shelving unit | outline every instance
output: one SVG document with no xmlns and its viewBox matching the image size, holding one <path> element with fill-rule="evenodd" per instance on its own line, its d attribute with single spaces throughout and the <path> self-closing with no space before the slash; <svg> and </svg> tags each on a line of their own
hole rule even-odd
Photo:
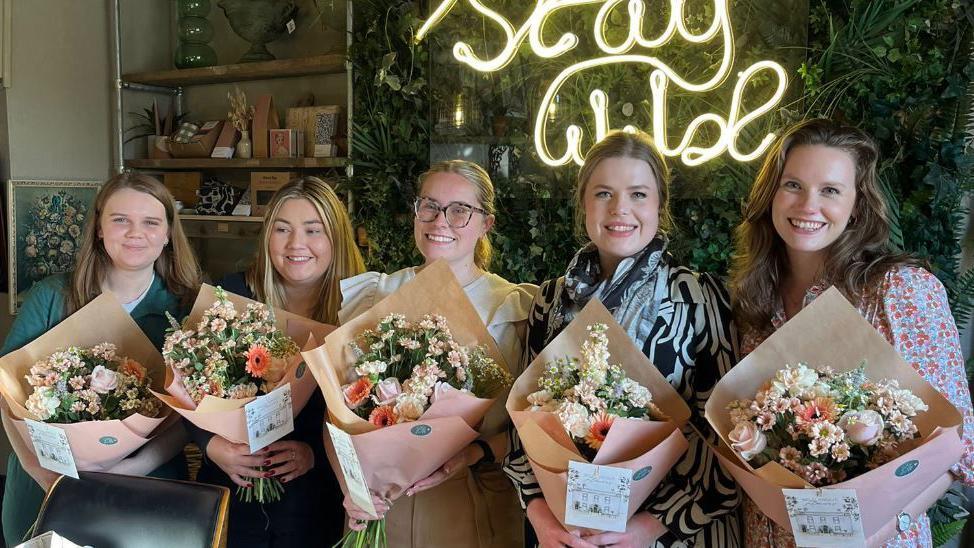
<svg viewBox="0 0 974 548">
<path fill-rule="evenodd" d="M 328 54 L 296 59 L 284 59 L 260 62 L 214 66 L 208 67 L 122 74 L 123 82 L 154 86 L 177 87 L 258 80 L 330 74 L 341 74 L 346 72 L 345 57 L 339 54 Z"/>
<path fill-rule="evenodd" d="M 337 168 L 344 167 L 348 159 L 341 157 L 319 157 L 317 158 L 256 158 L 244 159 L 240 158 L 226 159 L 202 158 L 148 159 L 130 159 L 124 161 L 124 167 L 129 169 L 184 170 L 188 169 L 207 170 L 230 169 L 298 169 Z"/>
</svg>

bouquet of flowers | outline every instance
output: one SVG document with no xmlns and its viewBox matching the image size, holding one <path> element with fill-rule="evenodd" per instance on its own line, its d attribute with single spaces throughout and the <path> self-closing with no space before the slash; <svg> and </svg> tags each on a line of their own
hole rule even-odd
<svg viewBox="0 0 974 548">
<path fill-rule="evenodd" d="M 628 512 L 631 517 L 687 449 L 688 443 L 680 429 L 690 417 L 689 407 L 657 369 L 635 345 L 600 302 L 593 298 L 563 331 L 548 344 L 515 382 L 507 401 L 507 408 L 517 429 L 522 445 L 552 513 L 565 525 L 565 518 L 569 462 L 576 461 L 631 469 L 633 473 Z"/>
<path fill-rule="evenodd" d="M 577 449 L 590 461 L 602 446 L 615 418 L 629 418 L 641 420 L 666 420 L 662 413 L 652 402 L 652 396 L 648 389 L 627 376 L 621 365 L 609 363 L 607 325 L 602 323 L 586 326 L 589 336 L 581 345 L 581 360 L 574 357 L 560 358 L 545 364 L 542 375 L 537 382 L 539 390 L 527 396 L 527 400 L 532 404 L 528 411 L 542 411 L 554 413 L 570 435 Z"/>
<path fill-rule="evenodd" d="M 416 278 L 372 307 L 369 311 L 344 323 L 327 337 L 322 346 L 303 353 L 325 396 L 331 424 L 348 434 L 370 492 L 392 502 L 409 487 L 429 475 L 477 438 L 481 422 L 496 399 L 511 381 L 497 346 L 446 263 L 438 262 L 424 268 Z M 364 531 L 350 533 L 342 541 L 345 546 L 386 546 L 384 520 L 373 520 Z M 328 447 L 336 476 L 344 477 L 333 447 Z M 346 495 L 355 496 L 342 481 Z"/>
<path fill-rule="evenodd" d="M 14 425 L 30 449 L 34 448 L 24 418 L 56 424 L 65 431 L 77 469 L 83 471 L 101 471 L 109 469 L 145 444 L 151 436 L 171 415 L 150 392 L 152 388 L 161 389 L 164 376 L 163 358 L 139 327 L 110 294 L 103 294 L 24 347 L 0 358 L 0 391 L 10 407 Z"/>
<path fill-rule="evenodd" d="M 830 368 L 814 369 L 803 363 L 778 370 L 753 399 L 735 400 L 728 407 L 734 428 L 729 435 L 733 448 L 755 467 L 774 460 L 815 486 L 834 484 L 876 468 L 896 458 L 898 444 L 917 437 L 918 429 L 911 419 L 929 407 L 909 390 L 900 388 L 898 381 L 885 379 L 875 382 L 868 380 L 863 362 L 853 370 L 838 373 Z"/>
<path fill-rule="evenodd" d="M 199 427 L 237 443 L 248 443 L 248 439 L 244 406 L 255 398 L 269 393 L 285 383 L 291 383 L 293 415 L 297 415 L 309 399 L 314 387 L 301 360 L 300 349 L 294 338 L 285 332 L 284 325 L 292 332 L 287 312 L 269 309 L 263 304 L 228 293 L 219 287 L 203 286 L 190 316 L 181 325 L 170 317 L 172 327 L 168 330 L 162 353 L 168 368 L 166 389 L 170 395 L 157 395 L 161 400 Z M 237 492 L 243 501 L 269 502 L 279 500 L 284 488 L 276 478 L 255 478 L 252 488 L 238 488 Z"/>
<path fill-rule="evenodd" d="M 160 412 L 160 404 L 149 392 L 149 379 L 145 368 L 135 360 L 117 355 L 116 344 L 103 343 L 89 348 L 70 347 L 65 350 L 56 352 L 34 364 L 26 378 L 33 391 L 26 401 L 26 408 L 41 421 L 52 423 L 72 423 L 96 420 L 122 420 L 136 413 L 155 418 Z"/>
<path fill-rule="evenodd" d="M 787 530 L 792 530 L 782 488 L 855 489 L 867 546 L 879 545 L 895 535 L 905 518 L 914 519 L 938 499 L 953 481 L 948 471 L 964 453 L 959 431 L 963 418 L 953 405 L 913 369 L 834 287 L 825 292 L 775 332 L 719 380 L 706 404 L 706 417 L 723 442 L 716 450 L 718 459 L 765 515 Z M 831 364 L 836 369 L 815 369 L 805 364 Z"/>
<path fill-rule="evenodd" d="M 417 322 L 410 322 L 402 314 L 389 314 L 380 321 L 377 326 L 362 333 L 358 341 L 349 342 L 354 352 L 360 355 L 354 366 L 357 379 L 343 387 L 345 402 L 358 416 L 381 428 L 400 423 L 418 420 L 431 404 L 448 391 L 457 390 L 482 398 L 488 398 L 509 387 L 512 381 L 510 374 L 490 357 L 483 346 L 470 347 L 459 344 L 454 338 L 444 317 L 428 313 Z"/>
</svg>

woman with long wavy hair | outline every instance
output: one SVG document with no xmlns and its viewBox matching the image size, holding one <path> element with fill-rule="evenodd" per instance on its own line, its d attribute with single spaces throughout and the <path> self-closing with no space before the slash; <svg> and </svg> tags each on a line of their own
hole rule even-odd
<svg viewBox="0 0 974 548">
<path fill-rule="evenodd" d="M 316 390 L 307 404 L 294 419 L 294 431 L 251 456 L 248 444 L 237 444 L 189 424 L 190 433 L 205 455 L 197 480 L 231 487 L 246 486 L 254 478 L 270 473 L 286 486 L 281 500 L 265 504 L 243 502 L 235 497 L 231 502 L 228 545 L 236 547 L 276 547 L 331 546 L 341 537 L 343 522 L 340 488 L 329 467 L 323 446 L 322 427 L 325 416 L 325 403 L 321 392 Z M 364 272 L 364 263 L 356 245 L 348 213 L 331 186 L 320 178 L 308 176 L 291 180 L 274 194 L 266 212 L 254 262 L 247 271 L 226 275 L 218 284 L 226 290 L 319 322 L 335 325 L 341 299 L 340 280 Z"/>
<path fill-rule="evenodd" d="M 100 188 L 85 226 L 73 272 L 53 275 L 31 287 L 0 351 L 2 356 L 26 345 L 104 292 L 112 293 L 157 348 L 161 348 L 168 322 L 166 313 L 180 318 L 188 312 L 199 288 L 201 275 L 197 261 L 182 229 L 172 196 L 161 182 L 146 174 L 126 173 L 111 178 Z M 35 520 L 44 492 L 59 475 L 40 467 L 36 458 L 18 435 L 9 435 L 15 453 L 9 456 L 3 506 L 3 532 L 8 546 L 17 545 Z M 181 452 L 186 434 L 179 422 L 108 471 L 136 475 L 149 474 L 158 477 L 186 478 L 186 464 Z M 8 433 L 15 432 L 8 411 L 3 411 L 3 424 Z"/>
<path fill-rule="evenodd" d="M 743 221 L 736 231 L 736 252 L 732 264 L 731 289 L 735 319 L 741 332 L 741 355 L 749 353 L 774 331 L 830 286 L 835 286 L 927 381 L 940 391 L 963 413 L 965 454 L 951 472 L 968 485 L 974 485 L 974 415 L 957 332 L 942 284 L 913 257 L 894 250 L 890 243 L 889 213 L 877 177 L 878 148 L 871 138 L 859 130 L 823 118 L 800 122 L 786 130 L 770 149 L 745 206 Z M 793 537 L 764 516 L 750 500 L 745 501 L 745 542 L 747 546 L 794 546 Z M 931 546 L 930 521 L 923 514 L 886 546 Z"/>
</svg>

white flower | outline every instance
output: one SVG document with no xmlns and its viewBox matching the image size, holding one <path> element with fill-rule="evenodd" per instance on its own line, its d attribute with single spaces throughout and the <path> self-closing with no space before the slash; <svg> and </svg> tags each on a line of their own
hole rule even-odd
<svg viewBox="0 0 974 548">
<path fill-rule="evenodd" d="M 116 388 L 118 383 L 118 376 L 115 372 L 108 369 L 103 366 L 99 365 L 92 370 L 91 379 L 91 389 L 100 394 L 105 394 Z"/>
<path fill-rule="evenodd" d="M 360 376 L 378 375 L 385 372 L 387 368 L 387 364 L 379 359 L 374 361 L 368 361 L 364 362 L 355 369 L 356 373 Z"/>
<path fill-rule="evenodd" d="M 26 408 L 40 420 L 44 421 L 52 417 L 60 405 L 60 401 L 55 390 L 50 388 L 37 388 L 26 401 Z"/>
<path fill-rule="evenodd" d="M 398 397 L 394 410 L 401 422 L 418 420 L 424 412 L 425 402 L 413 395 L 404 393 Z"/>
<path fill-rule="evenodd" d="M 591 419 L 587 408 L 581 404 L 567 401 L 560 404 L 555 411 L 563 425 L 569 433 L 578 438 L 584 438 L 591 426 Z"/>
<path fill-rule="evenodd" d="M 784 369 L 777 371 L 772 385 L 778 390 L 785 391 L 793 395 L 803 393 L 813 388 L 816 384 L 818 380 L 818 374 L 815 370 L 808 367 L 801 363 L 796 366 L 788 366 Z"/>
<path fill-rule="evenodd" d="M 845 430 L 847 439 L 852 443 L 860 445 L 869 446 L 875 445 L 879 441 L 882 436 L 884 428 L 884 423 L 883 418 L 878 412 L 871 410 L 865 410 L 861 411 L 850 411 L 844 414 L 838 421 L 838 426 Z"/>
<path fill-rule="evenodd" d="M 763 451 L 767 445 L 767 440 L 766 436 L 752 421 L 742 422 L 737 424 L 728 436 L 732 443 L 732 448 L 740 453 L 745 460 L 749 460 Z"/>
</svg>

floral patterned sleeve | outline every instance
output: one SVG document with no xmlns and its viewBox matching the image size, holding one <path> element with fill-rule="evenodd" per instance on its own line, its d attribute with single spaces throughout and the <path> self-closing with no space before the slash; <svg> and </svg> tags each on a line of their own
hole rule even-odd
<svg viewBox="0 0 974 548">
<path fill-rule="evenodd" d="M 939 280 L 931 273 L 921 268 L 903 266 L 887 275 L 883 304 L 890 326 L 893 344 L 902 357 L 953 404 L 963 416 L 963 433 L 964 455 L 951 471 L 967 485 L 974 486 L 974 413 L 961 350 L 958 331 L 950 311 L 945 289 Z"/>
</svg>

